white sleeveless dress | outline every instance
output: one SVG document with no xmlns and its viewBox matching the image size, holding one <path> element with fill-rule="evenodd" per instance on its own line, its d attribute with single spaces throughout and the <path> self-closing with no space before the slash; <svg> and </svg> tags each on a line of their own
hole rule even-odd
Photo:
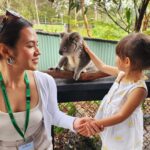
<svg viewBox="0 0 150 150">
<path fill-rule="evenodd" d="M 136 109 L 126 120 L 118 124 L 108 127 L 105 128 L 103 132 L 99 133 L 102 141 L 102 150 L 142 150 L 143 138 L 143 114 L 141 109 L 141 105 L 136 108 Z M 103 99 L 95 117 L 96 119 L 100 119 L 109 117 L 113 115 L 118 112 L 121 107 L 125 102 L 127 100 L 128 94 L 134 90 L 134 89 L 139 87 L 144 88 L 147 92 L 147 88 L 144 80 L 140 80 L 135 83 L 123 83 L 119 81 L 120 82 L 116 81 L 119 79 L 120 80 L 121 79 L 121 75 L 119 75 L 119 77 L 114 83 L 108 93 Z"/>
<path fill-rule="evenodd" d="M 30 118 L 28 128 L 25 136 L 27 140 L 33 140 L 35 148 L 35 150 L 52 150 L 52 141 L 50 140 L 48 140 L 47 136 L 43 122 L 43 116 L 41 106 L 42 108 L 41 100 L 39 100 L 38 105 L 34 108 L 30 110 Z M 22 137 L 21 137 L 12 124 L 8 114 L 0 111 L 0 150 L 17 150 L 17 146 L 23 143 Z M 13 114 L 19 127 L 23 130 L 24 126 L 26 112 L 18 112 Z M 14 140 L 15 138 L 15 142 Z"/>
</svg>

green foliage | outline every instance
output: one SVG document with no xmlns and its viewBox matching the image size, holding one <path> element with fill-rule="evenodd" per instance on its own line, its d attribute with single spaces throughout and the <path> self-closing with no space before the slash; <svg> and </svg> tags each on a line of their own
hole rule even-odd
<svg viewBox="0 0 150 150">
<path fill-rule="evenodd" d="M 71 116 L 75 115 L 76 111 L 75 105 L 73 103 L 69 103 L 67 109 L 68 107 L 68 115 L 72 115 Z"/>
<path fill-rule="evenodd" d="M 118 27 L 117 28 L 114 24 L 110 24 L 102 22 L 91 22 L 92 25 L 91 26 L 92 37 L 94 38 L 98 38 L 110 40 L 118 40 L 128 34 L 122 30 Z M 42 31 L 53 33 L 51 32 L 58 33 L 63 32 L 64 30 L 64 25 L 35 25 L 34 27 L 35 29 L 44 30 Z M 72 31 L 78 31 L 81 35 L 86 37 L 87 35 L 87 33 L 83 25 L 83 21 L 78 21 L 76 27 L 75 25 L 75 21 L 71 21 L 72 25 Z"/>
<path fill-rule="evenodd" d="M 88 10 L 88 7 L 85 7 L 84 15 L 85 14 L 86 14 Z"/>
<path fill-rule="evenodd" d="M 127 22 L 130 23 L 131 17 L 131 9 L 130 8 L 126 8 L 126 14 Z"/>
<path fill-rule="evenodd" d="M 77 12 L 81 9 L 80 3 L 78 1 L 74 1 L 76 2 L 72 2 L 70 5 L 70 8 L 71 10 L 76 9 L 76 13 Z"/>
<path fill-rule="evenodd" d="M 118 27 L 113 24 L 110 24 L 102 22 L 96 22 L 95 24 L 94 22 L 94 27 L 92 29 L 92 36 L 95 38 L 99 38 L 109 40 L 118 40 L 124 36 L 128 34 L 122 30 Z"/>
<path fill-rule="evenodd" d="M 54 126 L 56 127 L 54 127 L 54 132 L 55 134 L 59 134 L 63 133 L 64 129 L 59 127 Z"/>
<path fill-rule="evenodd" d="M 76 111 L 75 105 L 71 102 L 70 103 L 66 103 L 66 104 L 63 103 L 59 105 L 60 110 L 62 110 L 62 111 L 67 113 L 67 114 L 72 116 L 75 115 Z"/>
<path fill-rule="evenodd" d="M 131 28 L 132 22 L 132 18 L 133 20 L 132 15 L 132 13 L 131 8 L 126 8 L 126 14 L 127 24 L 128 24 L 126 28 L 126 29 L 129 33 Z"/>
<path fill-rule="evenodd" d="M 150 35 L 150 28 L 149 28 L 145 31 L 144 32 L 144 33 Z"/>
<path fill-rule="evenodd" d="M 41 25 L 34 25 L 34 29 L 43 31 L 51 33 L 59 33 L 63 31 L 64 29 L 63 25 L 45 25 L 39 24 Z"/>
<path fill-rule="evenodd" d="M 74 116 L 76 112 L 76 110 L 75 105 L 71 102 L 69 103 L 64 103 L 66 104 L 63 103 L 59 105 L 60 110 L 66 113 L 71 116 Z M 63 128 L 59 127 L 54 127 L 54 131 L 56 134 L 60 134 L 65 130 Z"/>
<path fill-rule="evenodd" d="M 94 28 L 92 29 L 92 33 L 93 37 L 105 39 L 110 40 L 118 40 L 124 36 L 128 34 L 122 30 L 118 27 L 113 24 L 110 24 L 102 22 L 98 22 L 94 24 Z"/>
<path fill-rule="evenodd" d="M 68 1 L 62 0 L 61 1 L 55 0 L 24 0 L 19 1 L 17 0 L 0 0 L 0 14 L 2 14 L 5 12 L 5 8 L 9 8 L 15 10 L 29 20 L 34 23 L 40 21 L 40 23 L 59 24 L 68 23 L 68 20 L 72 20 L 72 19 L 76 18 L 75 22 L 83 20 L 82 12 L 78 12 L 81 10 L 81 2 L 78 0 L 72 0 Z M 86 14 L 88 19 L 89 25 L 91 25 L 89 20 L 92 18 L 96 20 L 103 21 L 112 21 L 105 11 L 104 5 L 109 4 L 108 10 L 107 10 L 110 15 L 112 14 L 112 18 L 125 30 L 128 32 L 130 32 L 134 30 L 134 28 L 136 16 L 140 16 L 139 15 L 138 13 L 141 8 L 141 4 L 145 2 L 141 1 L 137 0 L 133 1 L 129 0 L 127 4 L 127 0 L 122 0 L 124 1 L 116 0 L 108 0 L 110 1 L 102 0 L 94 0 L 89 3 L 88 5 L 86 0 L 85 3 L 84 8 L 84 14 Z M 93 38 L 96 31 L 96 37 L 99 37 L 97 32 L 98 32 L 96 28 L 93 34 Z M 68 11 L 69 7 L 71 11 L 69 16 Z M 113 33 L 109 33 L 113 36 L 115 34 Z M 60 31 L 56 28 L 56 32 Z M 116 38 L 121 36 L 115 36 Z M 58 18 L 56 19 L 54 21 L 54 18 Z M 36 9 L 36 5 L 37 7 L 37 12 Z M 137 15 L 135 13 L 136 11 Z M 110 31 L 113 32 L 113 30 Z M 120 28 L 119 31 L 121 30 Z"/>
</svg>

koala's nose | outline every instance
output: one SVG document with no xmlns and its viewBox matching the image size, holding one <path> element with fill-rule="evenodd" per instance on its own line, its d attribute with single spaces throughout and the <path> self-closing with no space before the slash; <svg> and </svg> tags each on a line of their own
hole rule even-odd
<svg viewBox="0 0 150 150">
<path fill-rule="evenodd" d="M 60 49 L 59 52 L 60 55 L 64 55 L 62 54 L 67 52 L 67 48 L 65 47 L 64 47 Z"/>
<path fill-rule="evenodd" d="M 63 54 L 63 53 L 61 49 L 59 51 L 60 56 L 61 55 Z"/>
</svg>

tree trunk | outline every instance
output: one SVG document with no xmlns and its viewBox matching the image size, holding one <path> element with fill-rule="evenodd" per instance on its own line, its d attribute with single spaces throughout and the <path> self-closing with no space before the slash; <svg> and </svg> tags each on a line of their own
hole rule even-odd
<svg viewBox="0 0 150 150">
<path fill-rule="evenodd" d="M 74 11 L 74 16 L 75 24 L 76 28 L 78 28 L 77 19 L 77 15 L 78 15 L 75 9 Z"/>
<path fill-rule="evenodd" d="M 141 29 L 142 23 L 144 16 L 144 15 L 146 12 L 147 7 L 150 0 L 142 0 L 141 6 L 140 6 L 138 11 L 139 15 L 136 19 L 135 24 L 134 30 L 135 32 L 139 32 Z"/>
<path fill-rule="evenodd" d="M 34 0 L 35 4 L 35 8 L 37 21 L 37 24 L 40 24 L 38 12 L 37 0 Z"/>
<path fill-rule="evenodd" d="M 68 21 L 66 25 L 66 30 L 67 32 L 71 32 L 70 19 L 71 15 L 69 14 L 71 14 L 71 10 L 70 6 L 72 1 L 70 0 L 69 0 L 69 4 L 68 13 Z"/>
<path fill-rule="evenodd" d="M 11 4 L 11 1 L 7 0 L 6 1 L 6 8 L 10 8 Z"/>
<path fill-rule="evenodd" d="M 85 13 L 84 12 L 85 8 L 84 10 L 84 0 L 81 0 L 81 6 L 82 14 L 84 22 L 85 28 L 86 28 L 88 37 L 91 37 L 90 32 L 89 26 L 88 25 L 88 21 Z"/>
<path fill-rule="evenodd" d="M 146 31 L 148 27 L 148 25 L 150 18 L 150 13 L 146 14 L 145 14 L 143 19 L 142 26 L 142 31 Z"/>
<path fill-rule="evenodd" d="M 97 21 L 98 21 L 98 12 L 97 5 L 98 5 L 96 1 L 94 4 L 94 20 Z"/>
</svg>

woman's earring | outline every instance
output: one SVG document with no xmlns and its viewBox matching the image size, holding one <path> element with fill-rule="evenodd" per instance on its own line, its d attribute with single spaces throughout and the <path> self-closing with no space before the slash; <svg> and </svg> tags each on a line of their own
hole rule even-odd
<svg viewBox="0 0 150 150">
<path fill-rule="evenodd" d="M 7 59 L 7 63 L 10 65 L 13 65 L 14 63 L 14 59 L 10 57 Z"/>
</svg>

